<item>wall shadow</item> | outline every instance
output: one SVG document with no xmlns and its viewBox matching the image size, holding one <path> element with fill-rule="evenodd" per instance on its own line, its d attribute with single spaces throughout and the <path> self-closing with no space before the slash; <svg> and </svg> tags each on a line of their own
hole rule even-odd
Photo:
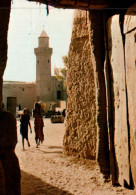
<svg viewBox="0 0 136 195">
<path fill-rule="evenodd" d="M 47 148 L 52 149 L 63 149 L 63 147 L 59 146 L 50 146 Z"/>
<path fill-rule="evenodd" d="M 114 80 L 113 73 L 114 71 L 111 62 L 110 57 L 110 53 L 112 53 L 112 38 L 111 40 L 112 35 L 111 28 L 108 29 L 108 19 L 109 21 L 109 26 L 111 26 L 111 22 L 112 22 L 109 15 L 107 15 L 106 20 L 106 27 L 105 25 L 106 33 L 107 51 L 107 86 L 108 104 L 108 121 L 109 131 L 110 149 L 110 170 L 112 182 L 113 185 L 117 186 L 119 185 L 118 180 L 119 174 L 119 170 L 117 161 L 115 151 L 115 107 L 114 100 L 115 102 L 114 84 Z M 110 46 L 109 44 L 110 41 Z"/>
<path fill-rule="evenodd" d="M 34 176 L 23 171 L 21 171 L 21 195 L 73 195 L 73 194 L 69 192 L 62 189 L 60 189 L 47 183 L 42 181 L 41 179 Z"/>
<path fill-rule="evenodd" d="M 60 152 L 59 150 L 55 151 L 44 151 L 39 148 L 37 148 L 37 150 L 43 153 L 48 154 L 54 154 L 52 153 L 57 154 L 63 154 L 63 153 L 62 149 Z"/>
</svg>

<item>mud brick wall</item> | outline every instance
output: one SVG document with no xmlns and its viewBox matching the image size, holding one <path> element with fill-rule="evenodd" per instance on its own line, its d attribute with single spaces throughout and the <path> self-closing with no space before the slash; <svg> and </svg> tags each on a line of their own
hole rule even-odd
<svg viewBox="0 0 136 195">
<path fill-rule="evenodd" d="M 127 96 L 128 103 L 127 101 L 128 109 L 128 119 L 129 123 L 128 130 L 129 139 L 130 155 L 130 169 L 134 186 L 136 186 L 136 7 L 135 9 L 136 5 L 135 3 L 127 12 L 124 18 L 123 32 L 125 36 L 125 58 L 126 76 Z"/>
<path fill-rule="evenodd" d="M 67 107 L 66 130 L 64 138 L 64 154 L 71 155 L 82 158 L 95 159 L 96 157 L 96 142 L 97 136 L 96 121 L 96 100 L 95 93 L 96 95 L 94 76 L 94 71 L 93 66 L 91 60 L 91 51 L 89 37 L 89 20 L 87 12 L 83 11 L 76 10 L 75 12 L 73 26 L 72 37 L 69 52 L 69 65 L 67 73 L 67 95 L 68 93 Z"/>
<path fill-rule="evenodd" d="M 114 114 L 113 118 L 114 124 L 114 142 L 116 162 L 117 172 L 117 176 L 119 183 L 123 186 L 127 184 L 131 186 L 131 187 L 136 186 L 136 162 L 135 164 L 136 156 L 136 89 L 135 85 L 136 81 L 136 22 L 135 24 L 136 18 L 136 10 L 133 6 L 123 15 L 116 15 L 110 18 L 109 19 L 107 24 L 108 40 L 108 54 L 111 68 L 112 82 L 113 80 L 112 87 L 113 91 L 112 102 L 114 104 L 114 108 L 113 112 Z"/>
<path fill-rule="evenodd" d="M 113 94 L 112 101 L 114 104 L 114 135 L 115 137 L 114 142 L 115 148 L 115 152 L 117 167 L 118 180 L 121 185 L 126 185 L 124 184 L 132 185 L 132 180 L 135 187 L 136 183 L 136 167 L 135 163 L 136 155 L 136 100 L 136 89 L 135 85 L 136 81 L 136 56 L 136 24 L 135 25 L 136 17 L 136 9 L 131 8 L 133 9 L 129 9 L 125 15 L 121 19 L 121 15 L 116 15 L 110 18 L 107 23 L 109 56 L 112 73 L 113 81 L 112 86 L 113 84 Z"/>
<path fill-rule="evenodd" d="M 20 172 L 19 163 L 17 157 L 15 153 L 15 148 L 17 141 L 16 122 L 15 116 L 8 112 L 0 112 L 0 194 L 7 195 L 5 194 L 16 195 L 20 195 Z"/>
<path fill-rule="evenodd" d="M 117 164 L 117 168 L 119 183 L 124 186 L 124 179 L 129 185 L 129 173 L 128 144 L 128 135 L 127 122 L 126 97 L 125 76 L 124 61 L 124 57 L 123 42 L 119 21 L 119 15 L 115 15 L 109 19 L 107 24 L 108 40 L 108 51 L 111 68 L 112 74 L 111 72 L 113 83 L 112 82 L 113 88 L 113 90 L 112 101 L 114 105 L 114 135 L 114 139 L 115 153 Z"/>
</svg>

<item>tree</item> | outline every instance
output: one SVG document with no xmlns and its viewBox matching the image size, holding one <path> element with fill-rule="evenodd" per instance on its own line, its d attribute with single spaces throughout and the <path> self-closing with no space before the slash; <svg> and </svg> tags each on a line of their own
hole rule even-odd
<svg viewBox="0 0 136 195">
<path fill-rule="evenodd" d="M 64 64 L 64 68 L 54 68 L 55 77 L 59 80 L 57 81 L 63 82 L 63 86 L 65 90 L 66 88 L 66 77 L 68 65 L 68 56 L 64 56 L 62 57 Z"/>
</svg>

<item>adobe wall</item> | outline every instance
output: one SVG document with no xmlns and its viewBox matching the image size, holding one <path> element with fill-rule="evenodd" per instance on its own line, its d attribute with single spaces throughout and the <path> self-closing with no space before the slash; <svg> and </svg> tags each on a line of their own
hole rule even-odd
<svg viewBox="0 0 136 195">
<path fill-rule="evenodd" d="M 17 105 L 20 104 L 21 104 L 22 109 L 26 107 L 31 110 L 32 108 L 33 110 L 34 104 L 37 100 L 36 99 L 36 84 L 34 83 L 27 83 L 23 82 L 25 83 L 19 82 L 4 82 L 3 87 L 3 101 L 6 108 L 7 102 L 7 97 L 16 97 L 17 99 Z"/>
<path fill-rule="evenodd" d="M 63 82 L 56 80 L 58 79 L 54 76 L 52 76 L 51 79 L 51 93 L 50 91 L 51 95 L 50 101 L 51 100 L 55 101 L 60 100 L 66 100 L 65 91 L 63 86 Z M 61 91 L 61 99 L 57 99 L 57 91 Z"/>
<path fill-rule="evenodd" d="M 121 31 L 119 23 L 119 15 L 115 15 L 109 19 L 107 24 L 108 42 L 108 54 L 111 67 L 112 82 L 113 88 L 112 101 L 114 105 L 113 111 L 114 113 L 113 119 L 114 123 L 114 140 L 115 154 L 117 163 L 118 179 L 120 184 L 124 185 L 124 179 L 129 185 L 129 161 L 128 154 L 129 156 L 128 145 L 128 136 L 127 121 L 126 94 L 125 78 L 124 59 L 123 40 L 122 38 Z"/>
<path fill-rule="evenodd" d="M 91 57 L 91 51 L 89 39 L 89 23 L 88 12 L 76 10 L 75 12 L 73 26 L 72 37 L 69 52 L 69 66 L 67 72 L 67 93 L 68 97 L 67 102 L 66 127 L 66 130 L 64 138 L 64 154 L 71 155 L 82 158 L 95 159 L 96 157 L 96 139 L 97 135 L 96 122 L 96 93 L 94 77 L 94 71 L 92 62 Z"/>
<path fill-rule="evenodd" d="M 20 195 L 21 193 L 21 180 L 20 169 L 18 159 L 15 153 L 15 147 L 17 143 L 17 133 L 16 120 L 13 114 L 10 113 L 5 111 L 3 112 L 0 111 L 0 194 L 5 195 L 9 194 L 14 195 Z"/>
<path fill-rule="evenodd" d="M 113 116 L 114 122 L 113 127 L 114 125 L 114 142 L 116 161 L 116 166 L 117 175 L 119 183 L 123 186 L 127 184 L 131 186 L 131 187 L 136 186 L 136 166 L 135 162 L 136 156 L 136 99 L 136 89 L 135 85 L 136 81 L 136 37 L 136 9 L 129 9 L 125 15 L 122 18 L 121 15 L 116 15 L 112 17 L 108 20 L 107 26 L 108 38 L 108 55 L 110 63 L 111 68 L 112 82 L 113 93 L 112 94 L 112 102 L 114 106 L 113 110 L 114 114 Z"/>
<path fill-rule="evenodd" d="M 136 8 L 134 10 L 134 7 L 136 7 L 136 4 L 135 3 L 127 12 L 124 18 L 124 25 L 123 32 L 125 36 L 125 57 L 126 77 L 127 95 L 128 103 L 127 101 L 128 107 L 128 116 L 129 126 L 128 130 L 129 136 L 130 158 L 130 168 L 132 176 L 134 186 L 136 186 Z"/>
</svg>

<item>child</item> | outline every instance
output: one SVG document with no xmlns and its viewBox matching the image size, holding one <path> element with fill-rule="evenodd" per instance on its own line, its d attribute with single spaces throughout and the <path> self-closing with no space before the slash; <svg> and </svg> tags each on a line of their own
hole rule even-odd
<svg viewBox="0 0 136 195">
<path fill-rule="evenodd" d="M 28 138 L 28 124 L 30 128 L 30 133 L 32 133 L 32 131 L 30 121 L 30 117 L 28 113 L 28 109 L 26 108 L 24 108 L 23 114 L 20 119 L 21 124 L 20 125 L 20 132 L 22 136 L 22 141 L 23 149 L 24 151 L 24 139 L 26 139 L 28 144 L 28 147 L 30 147 L 30 144 Z"/>
</svg>

